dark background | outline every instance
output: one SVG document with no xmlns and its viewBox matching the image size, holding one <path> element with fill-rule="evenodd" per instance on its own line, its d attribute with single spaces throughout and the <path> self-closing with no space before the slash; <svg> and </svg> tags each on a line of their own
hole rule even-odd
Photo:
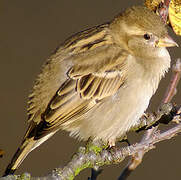
<svg viewBox="0 0 181 180">
<path fill-rule="evenodd" d="M 110 0 L 35 0 L 28 1 L 22 0 L 0 0 L 0 114 L 1 118 L 0 122 L 0 148 L 6 152 L 5 156 L 0 161 L 0 173 L 2 174 L 19 144 L 24 134 L 27 127 L 26 105 L 27 97 L 31 89 L 33 82 L 40 70 L 41 65 L 54 49 L 65 39 L 72 34 L 81 30 L 110 20 L 118 13 L 127 7 L 137 4 L 141 4 L 143 0 L 130 0 L 126 1 L 116 0 L 112 1 Z M 45 175 L 54 168 L 63 165 L 70 160 L 72 155 L 82 143 L 69 137 L 67 133 L 63 132 L 59 132 L 45 143 L 31 153 L 25 160 L 17 172 L 17 174 L 21 173 L 25 171 L 32 173 L 33 176 L 38 176 Z M 175 180 L 181 178 L 180 165 L 180 161 L 181 135 L 168 141 L 157 144 L 157 148 L 146 154 L 143 162 L 130 177 L 129 180 L 144 179 L 150 180 L 154 179 Z M 165 91 L 169 81 L 170 73 L 163 79 L 156 94 L 153 98 L 149 110 L 156 110 Z M 103 180 L 116 179 L 120 172 L 126 163 L 122 163 L 124 164 L 105 167 L 103 172 L 98 179 L 105 179 Z M 170 52 L 174 63 L 176 57 L 181 57 L 181 53 L 180 48 L 172 48 Z M 85 170 L 76 178 L 80 180 L 88 178 L 89 170 Z M 181 94 L 178 90 L 177 95 L 172 102 L 181 103 Z M 175 36 L 171 33 L 172 37 L 181 45 L 181 38 Z M 130 138 L 134 143 L 132 136 L 138 136 L 134 132 Z M 181 91 L 181 86 L 178 87 Z"/>
</svg>

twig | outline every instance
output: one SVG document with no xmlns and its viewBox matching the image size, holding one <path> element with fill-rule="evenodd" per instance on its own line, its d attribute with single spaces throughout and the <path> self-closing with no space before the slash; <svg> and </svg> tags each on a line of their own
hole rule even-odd
<svg viewBox="0 0 181 180">
<path fill-rule="evenodd" d="M 162 2 L 161 5 L 161 6 L 158 10 L 158 12 L 160 16 L 165 24 L 167 23 L 168 16 L 168 12 L 169 6 L 171 0 L 164 0 L 163 4 Z"/>
<path fill-rule="evenodd" d="M 100 175 L 103 170 L 102 169 L 98 170 L 96 170 L 92 168 L 91 171 L 91 177 L 87 179 L 90 180 L 96 180 L 99 175 Z"/>
<path fill-rule="evenodd" d="M 176 88 L 181 77 L 181 59 L 177 59 L 176 64 L 174 64 L 172 70 L 173 72 L 170 83 L 165 94 L 162 102 L 165 103 L 166 103 L 170 102 L 174 95 L 176 94 L 177 90 Z"/>
<path fill-rule="evenodd" d="M 181 77 L 181 60 L 179 59 L 177 59 L 176 64 L 173 65 L 172 69 L 172 73 L 173 73 L 168 87 L 166 92 L 162 101 L 163 103 L 167 103 L 171 101 L 173 97 L 176 93 L 176 89 L 179 81 Z M 130 161 L 129 161 L 127 166 L 126 167 L 123 171 L 118 179 L 119 180 L 126 180 L 131 173 L 136 169 L 139 164 L 141 164 L 143 157 L 146 152 L 145 151 L 141 151 L 134 155 Z M 143 142 L 147 140 L 152 137 L 155 132 L 157 131 L 158 127 L 158 126 L 152 128 L 147 130 L 144 135 L 142 139 L 141 138 L 141 142 Z"/>
</svg>

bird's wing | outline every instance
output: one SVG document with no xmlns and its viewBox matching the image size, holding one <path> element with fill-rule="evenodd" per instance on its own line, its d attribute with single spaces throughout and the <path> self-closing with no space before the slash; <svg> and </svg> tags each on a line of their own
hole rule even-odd
<svg viewBox="0 0 181 180">
<path fill-rule="evenodd" d="M 63 126 L 68 126 L 74 121 L 86 113 L 91 109 L 97 105 L 101 100 L 116 93 L 125 80 L 124 65 L 125 60 L 128 54 L 123 51 L 116 49 L 115 51 L 114 47 L 104 47 L 96 50 L 96 54 L 91 57 L 89 55 L 85 56 L 86 55 L 74 57 L 74 64 L 67 73 L 67 79 L 60 87 L 50 102 L 46 110 L 42 115 L 42 121 L 40 122 L 36 131 L 36 137 L 40 138 L 57 129 L 61 126 L 65 129 L 67 128 Z M 88 63 L 87 60 L 92 61 L 91 67 Z M 107 54 L 105 53 L 111 50 L 113 54 L 109 53 Z M 79 61 L 82 63 L 77 63 Z"/>
<path fill-rule="evenodd" d="M 96 49 L 96 53 L 94 56 L 93 54 L 91 58 L 89 55 L 85 56 L 85 52 L 81 63 L 77 63 L 81 56 L 74 57 L 75 59 L 74 65 L 71 67 L 67 73 L 67 79 L 62 83 L 49 103 L 45 111 L 41 116 L 41 122 L 31 121 L 28 129 L 24 137 L 24 139 L 20 147 L 15 154 L 13 158 L 6 171 L 6 175 L 16 170 L 23 160 L 28 154 L 30 152 L 37 147 L 55 133 L 60 127 L 64 129 L 68 126 L 69 130 L 72 128 L 72 122 L 78 124 L 79 120 L 78 118 L 86 114 L 89 110 L 93 108 L 105 98 L 112 95 L 116 93 L 120 87 L 125 81 L 124 64 L 125 60 L 127 57 L 126 53 L 120 50 L 116 52 L 112 47 L 107 48 Z M 87 58 L 92 61 L 91 67 L 85 59 Z M 110 50 L 112 53 L 105 54 Z M 94 58 L 97 58 L 96 54 L 99 55 L 97 60 Z M 99 57 L 100 52 L 103 54 Z"/>
</svg>

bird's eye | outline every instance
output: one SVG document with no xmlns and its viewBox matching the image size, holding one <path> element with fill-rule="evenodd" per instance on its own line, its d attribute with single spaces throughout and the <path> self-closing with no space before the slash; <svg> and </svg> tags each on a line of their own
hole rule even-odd
<svg viewBox="0 0 181 180">
<path fill-rule="evenodd" d="M 146 40 L 150 40 L 151 36 L 150 35 L 146 33 L 145 35 L 144 33 L 144 39 Z"/>
</svg>

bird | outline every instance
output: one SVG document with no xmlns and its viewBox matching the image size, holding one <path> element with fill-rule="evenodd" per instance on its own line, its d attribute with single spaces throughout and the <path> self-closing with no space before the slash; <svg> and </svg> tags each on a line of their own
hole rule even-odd
<svg viewBox="0 0 181 180">
<path fill-rule="evenodd" d="M 151 98 L 156 91 L 160 81 L 170 67 L 171 58 L 166 48 L 168 47 L 179 46 L 168 34 L 167 28 L 158 15 L 143 6 L 134 6 L 127 9 L 116 16 L 110 21 L 79 32 L 65 40 L 50 56 L 45 62 L 35 82 L 31 93 L 29 96 L 27 112 L 29 125 L 27 130 L 20 145 L 7 168 L 4 175 L 13 174 L 28 154 L 52 136 L 59 130 L 64 130 L 70 133 L 71 136 L 83 141 L 90 139 L 94 142 L 100 140 L 108 144 L 110 147 L 115 146 L 116 141 L 125 136 L 128 131 L 138 123 L 139 118 L 143 115 L 149 104 Z"/>
</svg>

